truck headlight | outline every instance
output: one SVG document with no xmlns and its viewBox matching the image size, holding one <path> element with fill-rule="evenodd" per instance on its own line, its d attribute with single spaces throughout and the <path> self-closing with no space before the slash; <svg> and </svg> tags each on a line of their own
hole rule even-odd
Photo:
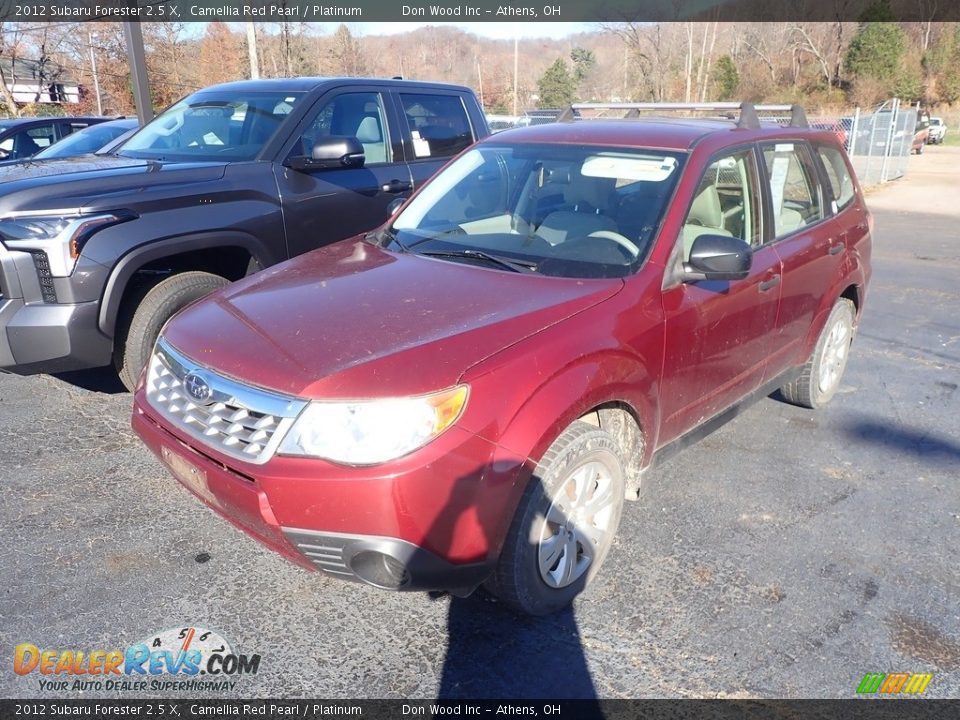
<svg viewBox="0 0 960 720">
<path fill-rule="evenodd" d="M 462 385 L 451 389 L 423 396 L 352 402 L 311 402 L 301 413 L 282 441 L 278 450 L 280 454 L 317 457 L 349 465 L 372 465 L 398 458 L 425 445 L 453 424 L 461 414 L 467 401 L 468 386 Z"/>
<path fill-rule="evenodd" d="M 105 227 L 132 219 L 130 214 L 118 212 L 89 215 L 71 214 L 20 215 L 0 219 L 0 238 L 10 250 L 42 251 L 46 254 L 51 273 L 55 277 L 67 277 L 72 273 L 84 245 L 95 232 Z"/>
</svg>

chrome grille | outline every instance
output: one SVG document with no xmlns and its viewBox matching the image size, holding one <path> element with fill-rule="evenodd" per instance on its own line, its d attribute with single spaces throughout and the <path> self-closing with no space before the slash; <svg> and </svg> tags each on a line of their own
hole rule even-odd
<svg viewBox="0 0 960 720">
<path fill-rule="evenodd" d="M 177 351 L 161 338 L 151 358 L 146 381 L 146 394 L 149 404 L 165 418 L 201 443 L 232 457 L 260 465 L 270 459 L 285 434 L 306 403 L 300 400 L 243 384 L 202 367 Z M 191 397 L 183 384 L 186 375 L 195 375 L 203 379 L 210 391 L 208 400 L 201 402 Z"/>
</svg>

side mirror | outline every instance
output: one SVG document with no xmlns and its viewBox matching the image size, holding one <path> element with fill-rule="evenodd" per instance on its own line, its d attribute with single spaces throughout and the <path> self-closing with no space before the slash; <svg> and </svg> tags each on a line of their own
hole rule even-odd
<svg viewBox="0 0 960 720">
<path fill-rule="evenodd" d="M 397 197 L 388 204 L 387 209 L 389 216 L 394 216 L 400 208 L 405 202 L 407 198 Z"/>
<path fill-rule="evenodd" d="M 752 251 L 750 246 L 741 239 L 728 236 L 704 234 L 696 238 L 691 249 L 689 261 L 684 264 L 686 280 L 739 280 L 748 276 L 752 263 Z"/>
<path fill-rule="evenodd" d="M 296 170 L 362 168 L 365 161 L 364 148 L 357 138 L 352 136 L 329 136 L 321 139 L 313 147 L 310 158 L 301 156 L 290 158 L 288 165 Z"/>
</svg>

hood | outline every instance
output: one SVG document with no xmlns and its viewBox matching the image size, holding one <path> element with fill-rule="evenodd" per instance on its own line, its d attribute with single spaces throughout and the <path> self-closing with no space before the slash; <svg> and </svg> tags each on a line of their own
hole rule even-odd
<svg viewBox="0 0 960 720">
<path fill-rule="evenodd" d="M 100 209 L 122 205 L 122 197 L 130 195 L 134 196 L 145 188 L 215 180 L 223 177 L 226 165 L 222 163 L 165 163 L 108 155 L 88 155 L 71 158 L 28 161 L 0 167 L 0 215 L 14 211 L 36 211 L 60 209 Z"/>
<path fill-rule="evenodd" d="M 255 385 L 303 397 L 340 399 L 420 394 L 453 386 L 468 368 L 507 347 L 614 295 L 624 286 L 620 279 L 581 280 L 512 273 L 408 254 L 391 253 L 358 238 L 338 243 L 289 261 L 221 290 L 181 312 L 164 328 L 163 337 L 198 364 Z"/>
</svg>

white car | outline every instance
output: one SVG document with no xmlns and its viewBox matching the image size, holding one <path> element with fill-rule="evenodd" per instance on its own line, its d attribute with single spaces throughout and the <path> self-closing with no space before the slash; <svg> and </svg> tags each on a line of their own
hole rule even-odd
<svg viewBox="0 0 960 720">
<path fill-rule="evenodd" d="M 941 118 L 937 117 L 930 117 L 928 144 L 941 144 L 943 141 L 947 127 Z"/>
</svg>

